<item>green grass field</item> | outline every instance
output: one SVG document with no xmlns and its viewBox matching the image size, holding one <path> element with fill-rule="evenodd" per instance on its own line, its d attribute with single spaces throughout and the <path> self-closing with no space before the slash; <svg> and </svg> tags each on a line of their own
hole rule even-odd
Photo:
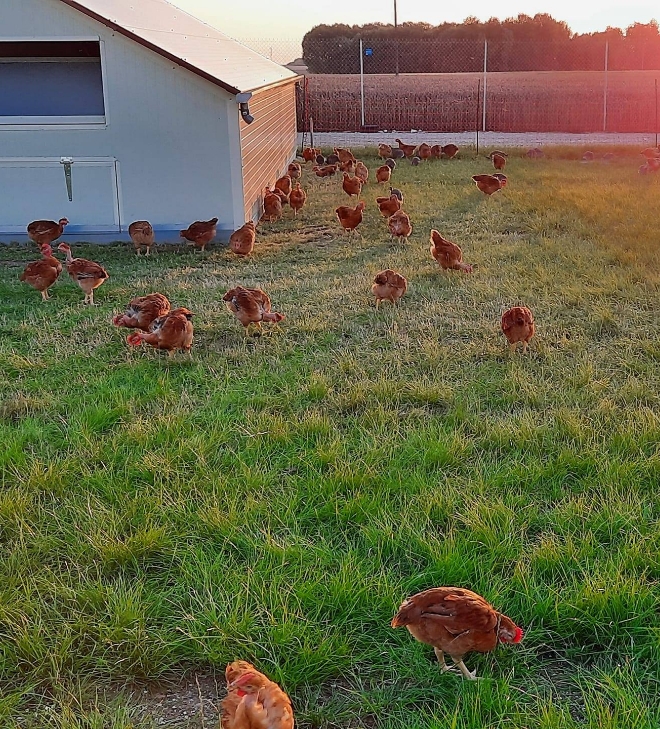
<svg viewBox="0 0 660 729">
<path fill-rule="evenodd" d="M 0 246 L 0 726 L 27 729 L 133 729 L 154 726 L 136 691 L 127 700 L 122 688 L 217 671 L 237 656 L 254 662 L 291 693 L 299 727 L 380 727 L 390 729 L 656 729 L 660 724 L 660 504 L 659 177 L 636 175 L 639 157 L 633 152 L 610 165 L 510 157 L 508 189 L 488 200 L 476 190 L 469 176 L 490 169 L 487 159 L 398 167 L 392 182 L 403 190 L 415 231 L 407 245 L 392 244 L 374 202 L 376 185 L 367 185 L 363 239 L 345 240 L 332 211 L 347 200 L 339 185 L 305 181 L 310 200 L 301 217 L 260 227 L 254 256 L 242 261 L 219 245 L 206 255 L 165 247 L 153 259 L 137 258 L 127 246 L 73 248 L 75 254 L 102 262 L 112 276 L 95 295 L 100 307 L 83 307 L 82 293 L 63 272 L 48 303 L 17 278 L 35 250 Z M 388 624 L 404 596 L 434 585 L 461 585 L 479 592 L 527 630 L 524 643 L 465 659 L 482 679 L 473 683 L 439 672 L 431 650 Z M 125 346 L 127 331 L 110 324 L 131 297 L 157 290 L 196 313 L 193 359 Z M 225 310 L 221 295 L 236 283 L 262 286 L 287 319 L 269 333 L 245 342 L 240 324 Z M 528 355 L 510 356 L 498 322 L 503 309 L 521 302 L 534 310 L 538 330 Z M 389 266 L 408 276 L 409 289 L 399 308 L 376 309 L 369 289 L 375 272 Z M 459 244 L 476 272 L 443 274 L 428 253 L 431 226 Z M 195 714 L 157 726 L 203 726 Z"/>
</svg>

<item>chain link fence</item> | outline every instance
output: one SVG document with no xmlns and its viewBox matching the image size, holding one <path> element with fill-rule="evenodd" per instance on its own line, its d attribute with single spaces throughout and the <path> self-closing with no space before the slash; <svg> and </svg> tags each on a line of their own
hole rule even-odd
<svg viewBox="0 0 660 729">
<path fill-rule="evenodd" d="M 657 126 L 657 84 L 660 77 L 660 52 L 616 42 L 574 44 L 483 42 L 469 40 L 435 41 L 398 41 L 368 38 L 314 40 L 313 46 L 304 48 L 303 61 L 295 70 L 305 75 L 298 95 L 299 129 L 306 132 L 313 119 L 314 130 L 331 132 L 354 131 L 416 130 L 435 132 L 463 132 L 467 131 L 587 133 L 592 132 L 653 133 Z"/>
</svg>

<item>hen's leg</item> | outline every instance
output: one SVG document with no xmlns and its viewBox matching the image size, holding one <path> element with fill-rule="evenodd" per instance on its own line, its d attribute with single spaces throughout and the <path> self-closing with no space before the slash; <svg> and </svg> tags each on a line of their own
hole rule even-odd
<svg viewBox="0 0 660 729">
<path fill-rule="evenodd" d="M 461 658 L 459 659 L 453 659 L 455 663 L 459 668 L 464 677 L 469 680 L 476 680 L 476 671 L 470 672 L 466 666 Z"/>
<path fill-rule="evenodd" d="M 524 341 L 523 342 L 523 348 L 522 353 L 525 354 L 526 354 L 528 347 L 528 342 Z"/>
<path fill-rule="evenodd" d="M 49 296 L 47 290 L 48 289 L 41 291 L 42 299 L 43 301 L 47 301 L 49 298 Z"/>
<path fill-rule="evenodd" d="M 441 672 L 443 673 L 452 670 L 447 664 L 444 656 L 444 652 L 438 648 L 434 648 L 435 654 L 440 665 Z"/>
<path fill-rule="evenodd" d="M 376 307 L 377 311 L 379 308 L 380 300 L 378 297 L 376 300 Z"/>
<path fill-rule="evenodd" d="M 509 348 L 510 353 L 511 355 L 515 354 L 517 346 L 517 342 L 513 342 L 515 343 L 510 343 Z"/>
</svg>

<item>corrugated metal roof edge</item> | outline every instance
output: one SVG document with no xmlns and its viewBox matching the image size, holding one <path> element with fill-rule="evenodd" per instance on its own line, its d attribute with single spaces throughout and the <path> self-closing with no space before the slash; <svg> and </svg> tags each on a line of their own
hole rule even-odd
<svg viewBox="0 0 660 729">
<path fill-rule="evenodd" d="M 281 86 L 290 84 L 296 82 L 304 76 L 296 74 L 296 75 L 257 87 L 250 89 L 246 89 L 245 92 L 257 93 Z"/>
<path fill-rule="evenodd" d="M 111 20 L 100 15 L 74 0 L 60 0 L 61 2 L 119 33 L 150 50 L 199 76 L 233 94 L 250 91 L 255 92 L 286 83 L 290 83 L 298 79 L 298 75 L 283 79 L 277 82 L 250 89 L 239 89 L 206 72 L 166 51 L 162 48 L 133 33 L 127 29 Z"/>
</svg>

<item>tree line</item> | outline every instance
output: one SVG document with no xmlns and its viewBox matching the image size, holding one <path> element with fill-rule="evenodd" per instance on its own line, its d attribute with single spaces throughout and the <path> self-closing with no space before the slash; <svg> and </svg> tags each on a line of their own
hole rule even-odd
<svg viewBox="0 0 660 729">
<path fill-rule="evenodd" d="M 404 23 L 398 26 L 377 23 L 360 26 L 340 24 L 315 26 L 305 35 L 302 43 L 304 59 L 312 73 L 354 74 L 360 71 L 360 38 L 363 43 L 363 63 L 365 73 L 441 73 L 482 71 L 484 64 L 484 41 L 488 41 L 488 70 L 494 72 L 519 71 L 604 70 L 607 44 L 607 63 L 610 70 L 660 70 L 660 28 L 655 20 L 647 24 L 635 23 L 626 29 L 608 27 L 605 31 L 585 34 L 573 33 L 565 22 L 556 20 L 546 13 L 533 16 L 522 15 L 504 20 L 492 18 L 484 23 L 471 16 L 462 23 L 446 23 L 436 26 L 424 23 Z"/>
</svg>

